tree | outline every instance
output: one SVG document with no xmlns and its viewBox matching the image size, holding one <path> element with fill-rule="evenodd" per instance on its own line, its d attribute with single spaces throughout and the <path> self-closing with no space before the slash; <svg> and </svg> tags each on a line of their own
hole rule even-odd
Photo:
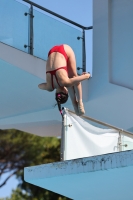
<svg viewBox="0 0 133 200">
<path fill-rule="evenodd" d="M 47 191 L 44 191 L 42 188 L 40 191 L 42 190 L 41 194 L 35 197 L 36 196 L 32 196 L 27 193 L 23 192 L 22 191 L 20 188 L 15 189 L 17 190 L 13 190 L 12 194 L 10 198 L 6 198 L 6 200 L 67 200 L 67 198 L 65 197 L 60 196 L 57 194 Z M 5 200 L 4 198 L 3 200 Z"/>
<path fill-rule="evenodd" d="M 18 199 L 25 200 L 53 200 L 51 199 L 58 200 L 66 200 L 67 198 L 61 196 L 56 194 L 27 183 L 24 181 L 23 176 L 23 171 L 24 167 L 31 166 L 59 161 L 60 159 L 60 140 L 56 138 L 50 137 L 41 137 L 31 134 L 16 130 L 0 130 L 0 176 L 5 173 L 10 172 L 9 176 L 0 184 L 0 188 L 1 187 L 6 184 L 6 183 L 9 179 L 9 178 L 15 174 L 16 176 L 19 180 L 19 184 L 17 189 L 13 191 L 12 195 L 10 199 L 11 200 L 20 200 Z"/>
</svg>

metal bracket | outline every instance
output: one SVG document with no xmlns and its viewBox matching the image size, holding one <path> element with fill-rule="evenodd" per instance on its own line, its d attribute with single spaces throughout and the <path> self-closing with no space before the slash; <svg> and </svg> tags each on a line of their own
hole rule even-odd
<svg viewBox="0 0 133 200">
<path fill-rule="evenodd" d="M 83 39 L 83 37 L 78 36 L 77 38 L 78 40 Z"/>
<path fill-rule="evenodd" d="M 83 72 L 83 68 L 81 67 L 77 67 L 78 72 L 81 68 Z M 82 74 L 78 73 L 76 73 L 80 76 Z"/>
<path fill-rule="evenodd" d="M 25 48 L 30 47 L 30 49 L 35 49 L 30 46 L 25 44 L 24 47 Z"/>
<path fill-rule="evenodd" d="M 67 124 L 69 125 L 64 125 L 64 127 L 72 127 L 72 124 Z"/>
<path fill-rule="evenodd" d="M 35 16 L 30 13 L 25 12 L 24 14 L 25 16 L 30 15 L 33 19 L 34 17 Z"/>
<path fill-rule="evenodd" d="M 78 67 L 77 66 L 77 70 L 83 69 L 84 68 Z"/>
<path fill-rule="evenodd" d="M 122 143 L 118 143 L 119 146 L 122 146 L 127 147 L 129 145 L 125 144 L 123 145 Z"/>
</svg>

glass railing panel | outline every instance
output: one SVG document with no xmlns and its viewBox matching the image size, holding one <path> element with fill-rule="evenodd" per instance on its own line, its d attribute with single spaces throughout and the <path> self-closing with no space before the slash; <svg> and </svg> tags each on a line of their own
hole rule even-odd
<svg viewBox="0 0 133 200">
<path fill-rule="evenodd" d="M 26 6 L 14 0 L 0 0 L 0 42 L 2 42 L 6 44 L 21 50 L 27 52 L 28 52 L 28 47 L 27 49 L 25 48 L 24 47 L 25 44 L 28 45 L 28 17 L 24 15 L 24 13 L 29 11 L 29 10 L 28 6 Z"/>
<path fill-rule="evenodd" d="M 133 138 L 128 137 L 126 136 L 122 136 L 122 151 L 132 150 L 133 148 Z"/>
<path fill-rule="evenodd" d="M 75 53 L 77 65 L 77 67 L 82 67 L 82 39 L 78 40 L 77 37 L 82 37 L 82 31 L 60 21 L 59 21 L 56 19 L 46 15 L 36 10 L 34 10 L 34 55 L 41 58 L 45 60 L 47 59 L 47 56 L 49 49 L 55 45 L 62 44 L 67 44 L 71 46 Z"/>
</svg>

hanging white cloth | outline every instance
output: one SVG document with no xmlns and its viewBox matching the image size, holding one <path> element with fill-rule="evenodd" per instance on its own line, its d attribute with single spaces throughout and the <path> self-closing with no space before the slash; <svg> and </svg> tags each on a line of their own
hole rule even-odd
<svg viewBox="0 0 133 200">
<path fill-rule="evenodd" d="M 65 144 L 64 159 L 65 160 L 67 160 L 79 158 L 92 156 L 104 154 L 117 152 L 118 150 L 118 140 L 119 134 L 116 130 L 99 128 L 93 125 L 92 125 L 82 118 L 76 115 L 69 112 L 68 112 L 66 108 L 64 111 L 66 124 L 65 129 L 65 136 L 64 134 L 65 141 L 64 146 Z M 70 124 L 73 126 L 68 126 Z"/>
</svg>

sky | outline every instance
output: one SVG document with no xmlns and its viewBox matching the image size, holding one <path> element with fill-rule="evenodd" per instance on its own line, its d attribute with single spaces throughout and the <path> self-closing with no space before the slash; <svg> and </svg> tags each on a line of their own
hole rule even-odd
<svg viewBox="0 0 133 200">
<path fill-rule="evenodd" d="M 80 24 L 87 27 L 92 26 L 93 26 L 92 13 L 93 13 L 92 8 L 92 0 L 84 0 L 80 1 L 74 0 L 55 0 L 57 1 L 49 0 L 34 0 L 32 1 L 54 12 Z M 88 30 L 87 32 L 86 30 L 86 60 L 87 66 L 86 64 L 87 71 L 92 73 L 92 30 Z M 8 196 L 10 196 L 11 192 L 11 191 L 13 188 L 15 189 L 18 182 L 15 178 L 15 177 L 16 176 L 12 177 L 6 185 L 1 188 L 0 189 L 0 198 Z M 21 0 L 15 0 L 13 1 L 18 1 L 22 3 L 24 2 Z M 3 177 L 0 181 L 1 184 Z"/>
</svg>

